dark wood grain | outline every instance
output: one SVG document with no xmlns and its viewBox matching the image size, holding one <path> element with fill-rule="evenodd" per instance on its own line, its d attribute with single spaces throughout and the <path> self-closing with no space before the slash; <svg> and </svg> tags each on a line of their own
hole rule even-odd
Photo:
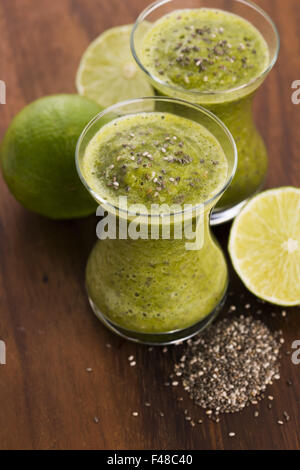
<svg viewBox="0 0 300 470">
<path fill-rule="evenodd" d="M 254 421 L 252 407 L 240 414 L 225 417 L 219 425 L 208 421 L 194 429 L 183 419 L 183 410 L 187 407 L 196 418 L 202 415 L 201 410 L 193 405 L 180 388 L 168 388 L 164 385 L 179 348 L 169 348 L 167 353 L 128 343 L 114 336 L 97 321 L 89 308 L 84 290 L 84 269 L 88 254 L 95 240 L 95 218 L 72 222 L 55 223 L 27 212 L 14 200 L 1 178 L 0 185 L 0 338 L 7 344 L 7 365 L 0 368 L 0 449 L 300 449 L 300 367 L 292 365 L 290 357 L 282 355 L 282 377 L 271 389 L 275 398 L 272 411 L 268 410 L 265 400 L 259 405 L 260 417 Z M 12 118 L 24 105 L 45 94 L 75 91 L 74 77 L 80 57 L 91 40 L 108 27 L 132 22 L 149 0 L 2 0 L 0 4 L 0 79 L 7 83 L 7 105 L 0 105 L 0 139 Z M 280 29 L 282 44 L 279 62 L 258 94 L 256 105 L 257 120 L 268 146 L 270 158 L 267 186 L 300 185 L 300 108 L 291 103 L 291 82 L 300 78 L 300 7 L 299 0 L 262 0 L 258 3 L 271 14 Z M 283 350 L 290 349 L 292 341 L 300 338 L 300 309 L 289 309 L 287 317 L 282 319 L 281 309 L 266 305 L 261 306 L 232 273 L 231 295 L 224 312 L 233 301 L 242 313 L 245 303 L 250 303 L 252 312 L 262 307 L 264 320 L 273 328 L 283 328 L 286 342 Z M 216 229 L 216 234 L 225 248 L 228 236 L 228 226 Z M 281 428 L 276 423 L 286 409 L 292 420 Z M 131 353 L 137 357 L 137 367 L 129 367 L 127 358 Z M 228 431 L 237 432 L 235 440 L 228 437 Z M 183 404 L 175 402 L 179 395 L 185 396 Z M 144 401 L 151 401 L 152 408 L 144 408 Z M 288 387 L 285 380 L 293 380 L 293 387 Z M 134 410 L 140 413 L 138 418 L 131 417 Z M 99 416 L 100 424 L 94 423 L 94 416 Z M 165 418 L 160 417 L 159 411 L 165 412 Z M 88 367 L 93 369 L 92 373 L 85 372 Z"/>
</svg>

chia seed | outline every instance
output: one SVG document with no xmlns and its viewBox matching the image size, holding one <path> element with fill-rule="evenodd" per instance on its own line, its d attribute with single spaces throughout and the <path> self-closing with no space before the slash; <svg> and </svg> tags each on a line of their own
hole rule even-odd
<svg viewBox="0 0 300 470">
<path fill-rule="evenodd" d="M 227 318 L 213 325 L 203 333 L 187 342 L 187 348 L 180 360 L 175 366 L 175 373 L 182 372 L 182 385 L 196 404 L 207 410 L 206 413 L 209 418 L 216 419 L 217 414 L 239 412 L 250 404 L 257 403 L 261 398 L 267 387 L 279 372 L 279 356 L 280 346 L 279 333 L 272 333 L 266 325 L 251 316 L 242 316 L 235 318 Z"/>
</svg>

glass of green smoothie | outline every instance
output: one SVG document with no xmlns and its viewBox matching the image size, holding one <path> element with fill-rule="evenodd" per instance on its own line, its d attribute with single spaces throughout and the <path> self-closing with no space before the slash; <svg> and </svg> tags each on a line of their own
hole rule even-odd
<svg viewBox="0 0 300 470">
<path fill-rule="evenodd" d="M 98 240 L 88 260 L 86 272 L 86 285 L 90 303 L 97 317 L 113 331 L 130 340 L 150 344 L 167 344 L 191 337 L 209 324 L 219 312 L 224 301 L 228 283 L 228 272 L 225 258 L 217 242 L 211 234 L 209 220 L 212 209 L 230 185 L 235 173 L 237 164 L 237 152 L 233 137 L 221 121 L 208 110 L 181 100 L 164 97 L 154 97 L 133 100 L 114 105 L 98 115 L 84 130 L 77 145 L 76 162 L 79 175 L 83 183 L 99 205 L 98 213 L 102 218 L 97 227 Z"/>
<path fill-rule="evenodd" d="M 249 197 L 259 191 L 263 186 L 267 170 L 267 152 L 263 141 L 255 126 L 252 111 L 252 103 L 255 92 L 265 79 L 277 60 L 279 49 L 279 36 L 275 25 L 268 15 L 256 5 L 245 0 L 165 0 L 154 3 L 141 13 L 134 26 L 131 38 L 131 49 L 136 62 L 148 77 L 158 94 L 179 98 L 204 106 L 218 116 L 230 130 L 236 142 L 239 160 L 236 174 L 232 184 L 218 203 L 211 216 L 211 225 L 217 225 L 230 220 L 237 215 Z"/>
</svg>

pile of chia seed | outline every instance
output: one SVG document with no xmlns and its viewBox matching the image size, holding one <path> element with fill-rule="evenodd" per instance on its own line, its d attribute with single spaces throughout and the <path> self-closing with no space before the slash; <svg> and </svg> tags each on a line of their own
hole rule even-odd
<svg viewBox="0 0 300 470">
<path fill-rule="evenodd" d="M 240 411 L 250 404 L 257 404 L 262 397 L 268 385 L 272 384 L 273 380 L 279 379 L 279 357 L 281 342 L 280 333 L 272 333 L 266 325 L 250 316 L 242 316 L 235 318 L 227 318 L 213 325 L 199 336 L 188 341 L 185 353 L 175 367 L 175 375 L 182 379 L 183 386 L 195 403 L 205 409 L 208 417 L 218 419 L 218 415 L 225 413 L 232 413 Z"/>
</svg>

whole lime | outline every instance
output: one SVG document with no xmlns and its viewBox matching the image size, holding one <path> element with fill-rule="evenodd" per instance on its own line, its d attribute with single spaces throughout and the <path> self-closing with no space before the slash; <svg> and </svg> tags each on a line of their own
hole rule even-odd
<svg viewBox="0 0 300 470">
<path fill-rule="evenodd" d="M 50 96 L 39 99 L 24 108 L 13 120 L 5 136 L 0 149 L 0 159 L 4 178 L 11 192 L 20 203 L 28 209 L 32 211 L 53 219 L 66 219 L 77 218 L 89 215 L 95 210 L 96 204 L 82 184 L 77 174 L 75 162 L 75 152 L 77 140 L 86 125 L 102 108 L 94 102 L 84 97 L 68 94 Z"/>
</svg>

